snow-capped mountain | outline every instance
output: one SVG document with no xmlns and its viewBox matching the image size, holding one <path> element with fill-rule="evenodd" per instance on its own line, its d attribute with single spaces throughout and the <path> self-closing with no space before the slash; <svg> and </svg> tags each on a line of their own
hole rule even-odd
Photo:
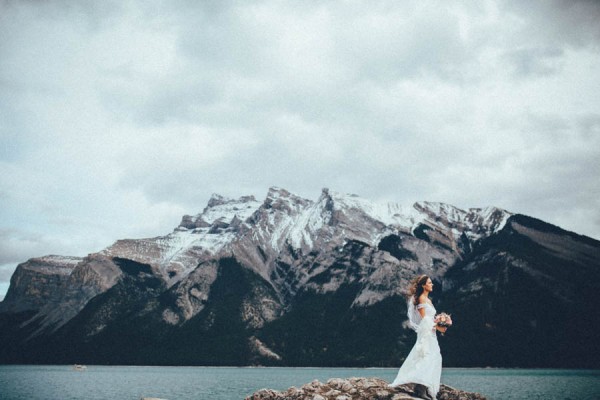
<svg viewBox="0 0 600 400">
<path fill-rule="evenodd" d="M 0 350 L 0 362 L 71 362 L 76 353 L 94 362 L 213 364 L 277 363 L 287 365 L 362 365 L 372 360 L 380 365 L 396 365 L 411 340 L 410 332 L 403 328 L 405 304 L 403 295 L 408 283 L 416 274 L 428 273 L 442 292 L 439 297 L 452 307 L 473 307 L 469 301 L 485 301 L 493 318 L 504 296 L 526 296 L 501 287 L 511 288 L 513 271 L 518 271 L 519 281 L 550 291 L 554 281 L 562 306 L 570 303 L 573 279 L 563 286 L 560 265 L 578 265 L 585 259 L 593 265 L 581 269 L 597 275 L 599 243 L 539 221 L 494 207 L 463 210 L 444 203 L 420 202 L 410 205 L 374 201 L 325 189 L 315 201 L 292 194 L 284 189 L 272 187 L 262 202 L 252 196 L 230 199 L 214 194 L 200 214 L 183 216 L 180 224 L 168 235 L 153 238 L 120 240 L 98 253 L 82 258 L 50 256 L 29 260 L 16 268 L 7 297 L 0 305 L 0 322 L 6 325 L 2 338 L 16 343 L 13 350 Z M 370 343 L 368 335 L 374 335 L 391 350 L 381 354 L 369 343 L 355 349 L 356 355 L 340 356 L 360 339 Z M 490 322 L 485 311 L 476 322 L 492 333 L 501 324 Z M 522 322 L 535 332 L 546 323 Z M 118 355 L 108 349 L 113 345 L 122 350 Z M 583 293 L 595 300 L 593 291 Z M 458 365 L 463 355 L 455 355 Z"/>
<path fill-rule="evenodd" d="M 393 203 L 378 203 L 350 194 L 343 194 L 324 189 L 316 202 L 302 198 L 280 188 L 272 187 L 261 204 L 252 195 L 230 200 L 215 193 L 201 213 L 194 216 L 184 216 L 179 226 L 167 236 L 140 240 L 121 240 L 100 253 L 105 256 L 124 258 L 147 264 L 171 286 L 186 278 L 201 262 L 233 254 L 265 279 L 280 293 L 286 294 L 291 286 L 297 287 L 305 284 L 314 276 L 326 268 L 327 260 L 318 260 L 324 267 L 307 273 L 301 268 L 302 276 L 296 276 L 297 282 L 279 279 L 277 270 L 283 262 L 295 264 L 294 258 L 305 260 L 312 259 L 311 252 L 326 254 L 340 248 L 350 241 L 365 243 L 374 248 L 387 236 L 400 233 L 418 238 L 413 251 L 421 256 L 414 260 L 404 260 L 404 264 L 412 270 L 418 269 L 420 265 L 432 266 L 437 262 L 433 275 L 440 275 L 462 254 L 459 246 L 473 243 L 502 229 L 511 213 L 497 208 L 462 210 L 447 204 L 421 202 L 409 207 Z M 369 287 L 356 299 L 358 303 L 373 303 L 398 288 L 376 292 Z M 208 273 L 202 278 L 208 287 L 217 275 Z M 449 251 L 440 250 L 439 246 L 423 244 L 422 239 L 447 247 Z M 321 290 L 336 290 L 336 284 L 330 284 Z M 381 287 L 377 273 L 373 282 Z M 395 264 L 397 260 L 392 259 L 388 263 Z"/>
<path fill-rule="evenodd" d="M 273 259 L 288 248 L 306 254 L 332 244 L 339 245 L 344 241 L 355 240 L 376 246 L 383 237 L 398 232 L 414 234 L 416 230 L 434 230 L 440 233 L 439 240 L 452 244 L 459 242 L 463 234 L 472 242 L 496 232 L 502 228 L 511 214 L 507 211 L 495 208 L 462 210 L 447 204 L 423 202 L 415 203 L 411 208 L 393 203 L 378 203 L 350 195 L 324 190 L 316 202 L 296 196 L 283 189 L 272 187 L 261 204 L 252 195 L 230 200 L 214 193 L 204 211 L 194 216 L 186 215 L 172 233 L 162 237 L 119 241 L 101 252 L 104 256 L 125 258 L 148 264 L 171 285 L 181 280 L 196 268 L 199 260 L 204 260 L 231 253 L 249 243 L 259 246 Z M 263 262 L 257 273 L 269 269 L 268 262 Z"/>
</svg>

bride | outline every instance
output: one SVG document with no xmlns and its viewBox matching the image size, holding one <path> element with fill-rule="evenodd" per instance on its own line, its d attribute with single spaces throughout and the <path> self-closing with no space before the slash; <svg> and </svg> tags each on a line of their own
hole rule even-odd
<svg viewBox="0 0 600 400">
<path fill-rule="evenodd" d="M 434 320 L 436 311 L 428 296 L 433 291 L 433 283 L 427 275 L 421 275 L 414 279 L 410 288 L 410 296 L 408 300 L 408 313 L 410 327 L 417 332 L 417 339 L 415 344 L 398 372 L 397 376 L 390 386 L 394 387 L 402 384 L 411 383 L 417 383 L 417 394 L 421 397 L 435 399 L 439 390 L 442 364 L 442 360 L 435 330 L 446 332 L 446 327 L 437 326 Z"/>
</svg>

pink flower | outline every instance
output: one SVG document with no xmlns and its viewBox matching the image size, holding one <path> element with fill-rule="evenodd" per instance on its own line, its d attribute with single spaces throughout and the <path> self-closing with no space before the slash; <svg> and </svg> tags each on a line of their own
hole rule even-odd
<svg viewBox="0 0 600 400">
<path fill-rule="evenodd" d="M 440 326 L 445 326 L 447 327 L 452 325 L 452 321 L 451 316 L 445 313 L 441 313 L 436 316 L 435 315 L 434 321 Z"/>
</svg>

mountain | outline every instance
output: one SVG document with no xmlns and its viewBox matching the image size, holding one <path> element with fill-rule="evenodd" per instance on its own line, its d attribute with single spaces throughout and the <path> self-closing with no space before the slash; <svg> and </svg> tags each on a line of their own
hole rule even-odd
<svg viewBox="0 0 600 400">
<path fill-rule="evenodd" d="M 17 267 L 0 311 L 0 363 L 70 363 L 196 365 L 399 366 L 414 342 L 414 333 L 406 327 L 404 289 L 416 274 L 427 273 L 434 282 L 433 300 L 438 310 L 452 313 L 455 324 L 440 340 L 445 366 L 598 367 L 596 333 L 600 325 L 594 318 L 598 297 L 600 242 L 523 215 L 493 207 L 464 210 L 442 203 L 418 202 L 408 207 L 393 203 L 382 203 L 324 189 L 316 202 L 273 187 L 262 202 L 250 195 L 233 200 L 214 194 L 201 214 L 185 216 L 171 234 L 154 238 L 120 240 L 100 252 L 82 258 L 49 256 L 31 259 Z"/>
</svg>

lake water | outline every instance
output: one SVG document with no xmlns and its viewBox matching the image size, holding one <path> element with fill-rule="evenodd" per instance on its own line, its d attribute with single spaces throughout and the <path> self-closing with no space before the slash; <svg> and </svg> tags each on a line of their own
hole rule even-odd
<svg viewBox="0 0 600 400">
<path fill-rule="evenodd" d="M 260 388 L 286 389 L 291 386 L 300 386 L 315 379 L 322 381 L 335 377 L 378 377 L 391 382 L 397 373 L 395 369 L 264 368 L 107 366 L 89 366 L 86 372 L 73 371 L 71 366 L 18 366 L 0 365 L 0 400 L 102 399 L 139 399 L 143 397 L 158 397 L 171 400 L 182 399 L 207 400 L 231 400 L 242 399 Z M 480 392 L 490 399 L 565 400 L 600 400 L 600 370 L 544 370 L 508 369 L 461 369 L 445 368 L 442 374 L 442 383 L 464 390 Z"/>
</svg>

